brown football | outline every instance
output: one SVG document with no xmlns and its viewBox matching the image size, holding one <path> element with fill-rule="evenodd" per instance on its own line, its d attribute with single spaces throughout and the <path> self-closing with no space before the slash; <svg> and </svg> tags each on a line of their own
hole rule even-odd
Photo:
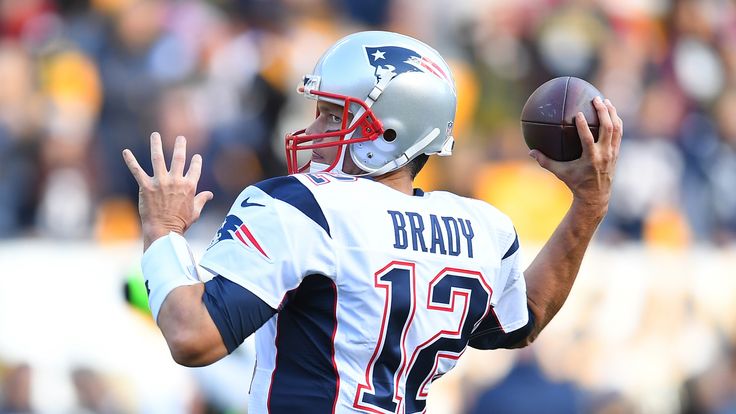
<svg viewBox="0 0 736 414">
<path fill-rule="evenodd" d="M 522 134 L 527 145 L 530 149 L 537 149 L 550 158 L 559 161 L 567 161 L 574 160 L 580 157 L 582 153 L 582 148 L 575 121 L 575 116 L 579 111 L 584 114 L 595 140 L 598 141 L 598 130 L 599 122 L 597 114 L 592 102 L 596 96 L 603 97 L 600 91 L 588 82 L 576 77 L 567 76 L 552 79 L 539 86 L 529 97 L 522 110 L 521 117 Z"/>
</svg>

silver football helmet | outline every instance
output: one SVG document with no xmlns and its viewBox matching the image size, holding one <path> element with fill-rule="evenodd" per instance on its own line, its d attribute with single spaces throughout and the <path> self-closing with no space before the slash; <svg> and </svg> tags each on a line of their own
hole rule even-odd
<svg viewBox="0 0 736 414">
<path fill-rule="evenodd" d="M 448 65 L 438 52 L 422 42 L 410 37 L 392 32 L 370 31 L 352 34 L 336 42 L 319 60 L 312 74 L 306 75 L 298 90 L 307 98 L 335 103 L 344 107 L 344 115 L 352 114 L 352 121 L 348 124 L 348 116 L 344 116 L 341 130 L 309 135 L 303 130 L 286 135 L 286 151 L 289 173 L 312 171 L 333 171 L 341 174 L 347 144 L 353 162 L 369 176 L 377 176 L 400 168 L 420 154 L 450 155 L 454 144 L 452 133 L 457 100 L 454 82 Z M 338 146 L 338 155 L 331 165 L 308 163 L 300 167 L 297 160 L 298 150 L 311 150 L 329 146 Z"/>
</svg>

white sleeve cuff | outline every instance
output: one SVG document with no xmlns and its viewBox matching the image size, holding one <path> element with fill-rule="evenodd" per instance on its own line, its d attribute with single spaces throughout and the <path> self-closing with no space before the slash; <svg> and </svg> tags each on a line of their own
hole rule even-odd
<svg viewBox="0 0 736 414">
<path fill-rule="evenodd" d="M 192 285 L 200 282 L 197 271 L 197 267 L 190 249 L 185 238 L 179 234 L 171 232 L 166 236 L 162 237 L 153 242 L 143 254 L 141 266 L 148 294 L 149 305 L 155 321 L 165 299 L 171 291 L 180 286 Z"/>
</svg>

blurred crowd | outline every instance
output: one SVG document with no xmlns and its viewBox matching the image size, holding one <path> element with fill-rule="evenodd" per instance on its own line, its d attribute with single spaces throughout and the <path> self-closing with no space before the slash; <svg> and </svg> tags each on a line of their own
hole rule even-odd
<svg viewBox="0 0 736 414">
<path fill-rule="evenodd" d="M 569 74 L 589 80 L 616 104 L 625 121 L 625 135 L 611 210 L 598 239 L 613 243 L 630 240 L 679 246 L 703 242 L 723 247 L 736 239 L 736 74 L 736 7 L 732 0 L 520 0 L 424 1 L 392 0 L 2 0 L 0 10 L 0 238 L 24 236 L 121 240 L 137 238 L 136 187 L 121 159 L 121 149 L 130 148 L 146 163 L 148 134 L 159 130 L 170 148 L 176 135 L 187 136 L 190 150 L 203 154 L 205 163 L 201 187 L 216 194 L 205 215 L 219 217 L 236 194 L 249 183 L 285 172 L 282 136 L 309 123 L 313 108 L 293 91 L 301 76 L 310 71 L 320 53 L 337 38 L 359 29 L 388 29 L 413 35 L 437 47 L 451 63 L 458 84 L 457 155 L 447 160 L 433 160 L 419 182 L 428 189 L 443 188 L 488 200 L 511 214 L 525 239 L 539 241 L 549 234 L 570 200 L 566 190 L 528 161 L 519 126 L 519 111 L 531 91 L 550 78 Z M 543 205 L 535 198 L 540 191 L 550 200 Z"/>
<path fill-rule="evenodd" d="M 203 154 L 204 166 L 200 189 L 214 191 L 215 197 L 205 209 L 201 233 L 194 227 L 194 238 L 208 239 L 235 197 L 246 185 L 285 172 L 283 134 L 306 126 L 314 114 L 314 105 L 295 94 L 295 87 L 326 48 L 341 36 L 357 30 L 384 29 L 410 34 L 436 47 L 450 63 L 458 86 L 459 105 L 455 128 L 456 154 L 448 159 L 432 159 L 419 177 L 418 185 L 426 189 L 444 189 L 488 200 L 512 217 L 523 241 L 539 243 L 549 235 L 567 207 L 571 196 L 563 186 L 529 159 L 520 133 L 519 115 L 526 98 L 540 84 L 553 77 L 571 75 L 587 79 L 612 100 L 624 120 L 625 132 L 609 214 L 598 233 L 597 242 L 611 247 L 631 241 L 649 247 L 686 248 L 699 245 L 722 249 L 736 242 L 736 4 L 731 0 L 423 0 L 0 0 L 0 239 L 26 238 L 63 240 L 128 241 L 138 239 L 137 188 L 122 160 L 121 150 L 129 147 L 149 172 L 148 138 L 151 131 L 160 131 L 168 154 L 177 135 L 187 136 L 189 151 Z M 712 368 L 711 374 L 683 385 L 683 392 L 697 396 L 718 389 L 721 405 L 713 409 L 683 408 L 683 412 L 736 412 L 734 337 L 726 341 L 727 365 Z M 25 396 L 31 366 L 0 366 L 0 378 L 5 378 L 0 412 L 30 412 Z M 83 368 L 73 374 L 80 393 L 99 385 L 96 372 Z M 525 364 L 520 375 L 542 378 Z M 115 412 L 92 408 L 83 408 L 90 412 Z"/>
</svg>

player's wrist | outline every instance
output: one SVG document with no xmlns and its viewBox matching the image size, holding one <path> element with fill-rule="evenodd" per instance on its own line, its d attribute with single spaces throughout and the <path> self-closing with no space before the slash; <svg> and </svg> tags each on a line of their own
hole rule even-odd
<svg viewBox="0 0 736 414">
<path fill-rule="evenodd" d="M 176 234 L 183 235 L 185 231 L 175 226 L 169 226 L 158 223 L 142 223 L 142 232 L 144 243 L 144 252 L 156 241 L 161 238 L 166 236 L 170 233 L 174 233 Z"/>
<path fill-rule="evenodd" d="M 573 201 L 570 210 L 577 217 L 583 217 L 597 225 L 601 222 L 607 213 L 609 204 L 608 199 L 598 198 L 591 198 L 573 197 Z"/>
<path fill-rule="evenodd" d="M 148 292 L 149 306 L 156 321 L 158 314 L 167 295 L 177 287 L 200 283 L 196 263 L 186 240 L 179 234 L 172 232 L 153 241 L 144 253 L 141 264 L 143 274 Z"/>
</svg>

